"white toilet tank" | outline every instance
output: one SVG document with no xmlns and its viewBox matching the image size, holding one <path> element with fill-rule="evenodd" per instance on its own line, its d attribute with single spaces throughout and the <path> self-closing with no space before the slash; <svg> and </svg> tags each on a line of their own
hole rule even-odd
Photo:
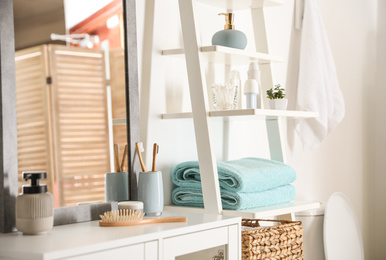
<svg viewBox="0 0 386 260">
<path fill-rule="evenodd" d="M 303 240 L 304 260 L 325 260 L 324 246 L 323 241 L 323 230 L 324 212 L 324 208 L 315 210 L 300 212 L 295 215 L 296 220 L 301 221 L 303 226 Z"/>
<path fill-rule="evenodd" d="M 324 244 L 326 260 L 338 260 L 342 259 L 359 260 L 364 260 L 364 255 L 363 242 L 360 227 L 351 203 L 346 195 L 340 192 L 336 192 L 331 195 L 327 202 L 325 209 L 323 229 L 324 235 Z"/>
<path fill-rule="evenodd" d="M 336 192 L 331 195 L 326 204 L 325 208 L 309 211 L 300 212 L 295 215 L 296 220 L 302 221 L 304 230 L 303 238 L 304 260 L 364 260 L 364 256 L 363 243 L 360 228 L 355 213 L 347 196 L 340 192 Z"/>
</svg>

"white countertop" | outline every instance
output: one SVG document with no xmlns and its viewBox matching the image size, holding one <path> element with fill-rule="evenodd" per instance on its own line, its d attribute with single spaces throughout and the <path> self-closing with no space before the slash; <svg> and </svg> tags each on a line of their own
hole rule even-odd
<svg viewBox="0 0 386 260">
<path fill-rule="evenodd" d="M 55 259 L 104 250 L 155 240 L 162 238 L 180 235 L 218 227 L 240 223 L 241 217 L 234 217 L 218 215 L 189 213 L 185 212 L 163 212 L 163 216 L 185 216 L 189 219 L 187 223 L 174 223 L 150 224 L 134 226 L 114 227 L 99 227 L 99 221 L 93 221 L 54 227 L 52 230 L 43 235 L 24 235 L 20 232 L 16 232 L 5 234 L 0 234 L 0 259 L 8 258 L 11 259 Z"/>
</svg>

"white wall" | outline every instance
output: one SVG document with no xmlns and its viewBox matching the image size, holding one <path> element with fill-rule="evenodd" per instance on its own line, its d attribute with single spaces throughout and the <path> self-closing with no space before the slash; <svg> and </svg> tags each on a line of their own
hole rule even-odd
<svg viewBox="0 0 386 260">
<path fill-rule="evenodd" d="M 65 27 L 67 32 L 71 28 L 84 20 L 111 2 L 113 0 L 84 0 L 80 1 L 76 0 L 64 0 L 65 16 Z"/>
<path fill-rule="evenodd" d="M 382 0 L 378 0 L 378 23 L 377 40 L 376 83 L 374 88 L 369 89 L 369 94 L 368 103 L 373 102 L 373 115 L 370 122 L 371 132 L 371 166 L 371 181 L 368 189 L 374 191 L 370 195 L 370 211 L 371 217 L 367 228 L 372 232 L 370 249 L 372 253 L 372 259 L 383 259 L 386 254 L 385 242 L 386 218 L 386 205 L 385 201 L 386 195 L 386 190 L 384 186 L 386 182 L 386 162 L 385 158 L 386 150 L 386 140 L 385 136 L 386 130 L 386 122 L 384 113 L 386 110 L 386 102 L 383 101 L 383 98 L 386 94 L 386 47 L 386 1 Z"/>
<path fill-rule="evenodd" d="M 385 207 L 381 198 L 385 197 L 382 186 L 385 182 L 383 170 L 385 162 L 382 157 L 385 152 L 385 120 L 379 121 L 385 108 L 378 108 L 379 116 L 375 119 L 371 116 L 374 93 L 368 92 L 376 87 L 384 93 L 385 74 L 381 72 L 376 85 L 375 79 L 377 22 L 377 0 L 354 0 L 326 1 L 318 0 L 336 64 L 340 84 L 346 103 L 346 115 L 343 121 L 317 149 L 312 151 L 304 149 L 298 137 L 293 130 L 291 120 L 287 125 L 288 138 L 287 161 L 297 170 L 298 178 L 295 184 L 297 191 L 297 198 L 308 201 L 318 200 L 325 203 L 330 195 L 338 190 L 345 193 L 352 202 L 363 232 L 366 255 L 366 259 L 381 259 L 386 253 L 386 249 L 380 245 L 376 247 L 374 241 L 381 241 L 385 225 L 376 233 L 369 230 L 374 220 L 384 223 Z M 161 113 L 187 111 L 191 111 L 184 60 L 161 56 L 161 50 L 182 47 L 181 31 L 179 18 L 178 3 L 174 0 L 148 0 L 143 2 L 137 0 L 138 29 L 141 81 L 141 137 L 145 144 L 145 150 L 151 151 L 152 142 L 160 143 L 160 152 L 158 158 L 158 168 L 164 172 L 165 192 L 165 203 L 170 204 L 171 183 L 169 174 L 173 166 L 182 161 L 197 159 L 192 119 L 172 120 L 164 120 L 160 118 Z M 287 87 L 290 102 L 290 107 L 294 107 L 294 97 L 296 90 L 298 48 L 300 32 L 293 31 L 293 14 L 294 0 L 286 0 L 284 6 L 266 9 L 270 49 L 272 54 L 283 56 L 287 62 L 273 66 L 274 82 Z M 268 148 L 265 138 L 264 121 L 250 122 L 243 119 L 232 122 L 230 126 L 232 137 L 229 141 L 230 153 L 223 153 L 224 137 L 221 120 L 216 119 L 212 121 L 217 156 L 218 160 L 238 158 L 244 156 L 268 157 Z M 200 4 L 200 23 L 203 30 L 201 36 L 203 44 L 208 45 L 213 34 L 218 30 L 222 29 L 223 19 L 216 16 L 221 11 Z M 235 16 L 237 29 L 245 31 L 250 40 L 247 48 L 253 47 L 253 43 L 248 11 Z M 224 70 L 216 68 L 216 76 L 213 80 L 221 80 L 224 76 Z M 379 22 L 383 37 L 386 31 L 384 17 Z M 381 37 L 377 44 L 384 47 L 386 39 Z M 246 73 L 247 65 L 239 68 L 241 73 Z M 147 152 L 146 161 L 151 162 L 151 152 Z M 377 64 L 385 69 L 384 59 Z M 386 51 L 382 50 L 383 59 Z M 386 8 L 384 2 L 382 11 Z"/>
<path fill-rule="evenodd" d="M 372 213 L 375 208 L 370 208 L 372 184 L 371 151 L 371 128 L 369 124 L 372 117 L 372 100 L 369 92 L 375 85 L 375 69 L 377 22 L 377 1 L 362 1 L 358 0 L 352 1 L 318 1 L 324 20 L 327 33 L 335 60 L 341 89 L 345 98 L 346 108 L 346 114 L 344 120 L 327 138 L 318 149 L 311 151 L 304 150 L 296 134 L 290 149 L 289 163 L 295 167 L 299 177 L 296 184 L 299 199 L 316 199 L 325 202 L 332 193 L 340 191 L 346 194 L 352 203 L 361 227 L 364 240 L 366 259 L 381 259 L 382 254 L 376 256 L 370 248 L 370 238 L 374 238 L 374 232 L 370 232 L 368 225 L 372 220 Z M 290 65 L 287 72 L 292 73 Z M 295 84 L 288 87 L 295 87 Z"/>
</svg>

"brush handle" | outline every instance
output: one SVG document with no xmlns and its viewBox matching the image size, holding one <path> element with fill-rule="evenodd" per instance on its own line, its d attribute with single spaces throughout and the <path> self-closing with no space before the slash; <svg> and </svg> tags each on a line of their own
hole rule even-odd
<svg viewBox="0 0 386 260">
<path fill-rule="evenodd" d="M 139 159 L 141 166 L 143 172 L 147 172 L 147 170 L 142 158 L 141 153 L 141 149 L 139 144 L 137 141 L 136 146 L 136 147 Z"/>
<path fill-rule="evenodd" d="M 124 164 L 127 156 L 127 144 L 126 144 L 124 149 L 122 161 L 120 167 L 120 168 L 122 172 L 124 168 Z"/>
<path fill-rule="evenodd" d="M 115 166 L 115 170 L 116 172 L 120 172 L 121 171 L 120 167 L 119 158 L 119 144 L 114 144 L 114 156 Z"/>
<path fill-rule="evenodd" d="M 124 221 L 108 222 L 104 222 L 100 221 L 99 224 L 101 226 L 129 226 L 146 224 L 161 223 L 181 222 L 187 222 L 187 217 L 164 217 L 162 218 L 147 218 L 135 221 Z"/>
<path fill-rule="evenodd" d="M 146 224 L 159 223 L 163 223 L 180 222 L 187 222 L 187 217 L 183 217 L 179 216 L 180 217 L 171 217 L 153 218 L 145 218 L 141 220 L 140 219 L 141 224 Z"/>
<path fill-rule="evenodd" d="M 158 152 L 158 144 L 156 143 L 154 143 L 153 148 L 153 158 L 152 167 L 152 171 L 155 172 L 156 170 L 156 156 Z"/>
</svg>

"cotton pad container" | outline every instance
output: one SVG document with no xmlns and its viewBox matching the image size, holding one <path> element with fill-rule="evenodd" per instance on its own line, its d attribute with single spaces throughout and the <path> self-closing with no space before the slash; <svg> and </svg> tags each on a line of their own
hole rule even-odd
<svg viewBox="0 0 386 260">
<path fill-rule="evenodd" d="M 138 210 L 143 211 L 143 202 L 139 201 L 122 201 L 118 203 L 118 209 L 127 209 Z"/>
</svg>

